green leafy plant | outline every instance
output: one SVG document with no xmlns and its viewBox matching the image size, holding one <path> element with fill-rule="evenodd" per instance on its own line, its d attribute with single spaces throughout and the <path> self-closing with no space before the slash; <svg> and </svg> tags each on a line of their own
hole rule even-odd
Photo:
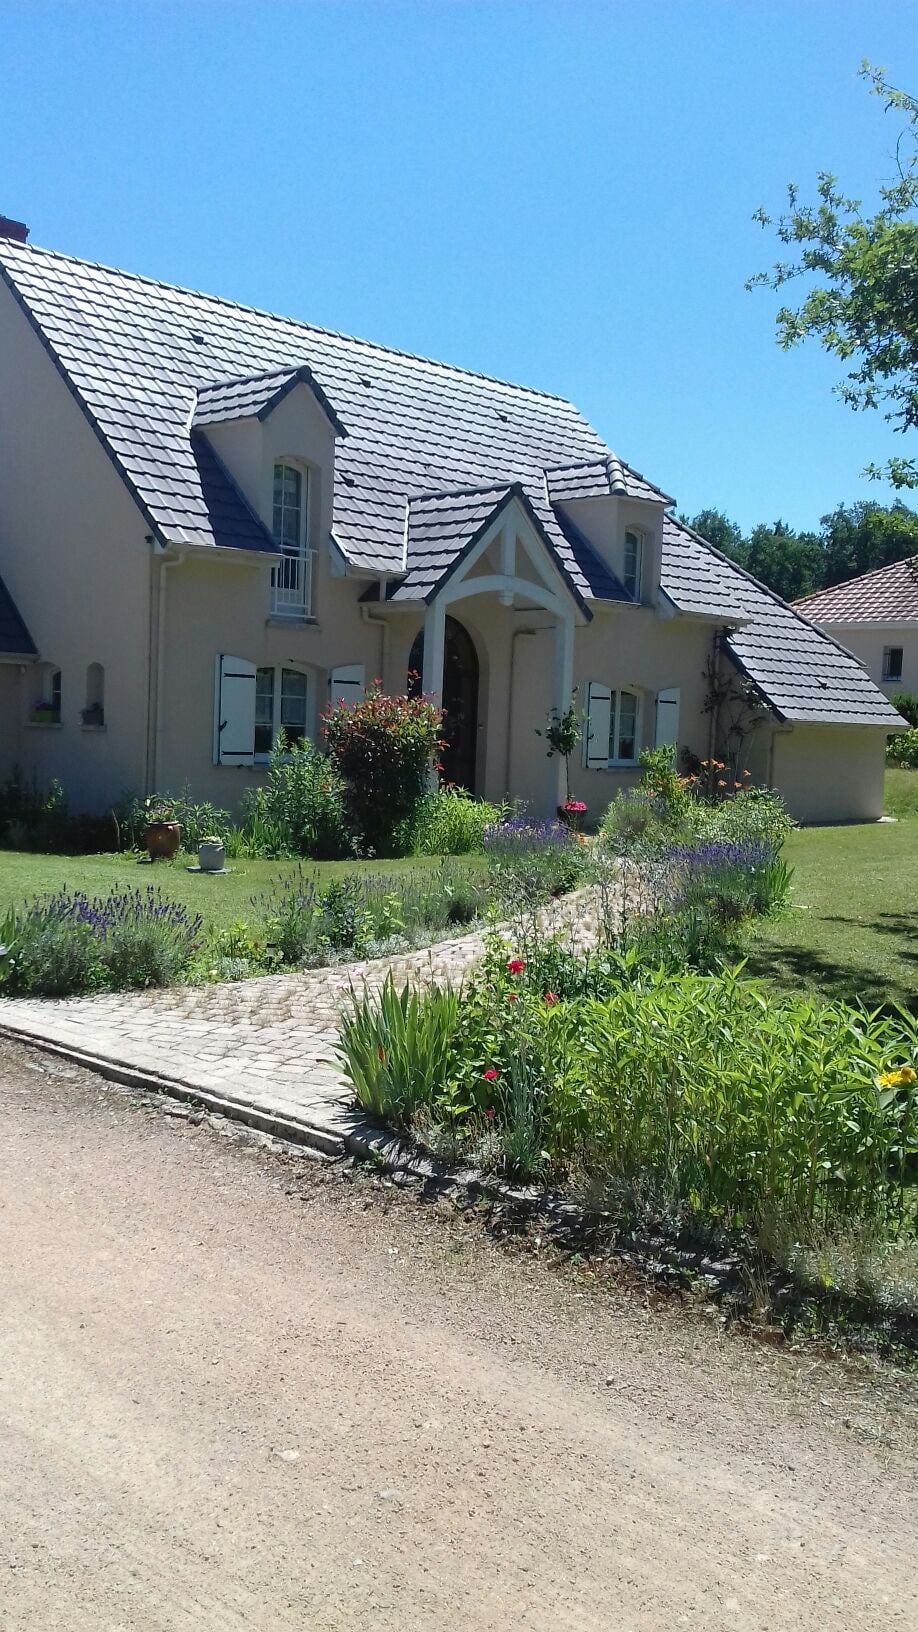
<svg viewBox="0 0 918 1632">
<path fill-rule="evenodd" d="M 570 758 L 581 741 L 583 728 L 583 716 L 577 705 L 576 695 L 564 712 L 554 708 L 550 711 L 544 731 L 536 729 L 536 734 L 547 742 L 547 757 L 558 755 L 563 759 L 565 775 L 565 797 L 568 802 L 571 798 L 570 781 Z"/>
<path fill-rule="evenodd" d="M 447 988 L 420 993 L 407 985 L 399 992 L 390 975 L 377 998 L 353 995 L 353 1008 L 341 1027 L 339 1053 L 360 1105 L 366 1112 L 390 1121 L 398 1130 L 407 1131 L 417 1110 L 432 1103 L 443 1085 L 458 1021 L 460 995 Z"/>
<path fill-rule="evenodd" d="M 479 852 L 483 849 L 485 831 L 506 815 L 506 808 L 476 799 L 461 788 L 450 786 L 423 796 L 418 805 L 409 840 L 404 847 L 416 854 L 456 856 Z"/>
<path fill-rule="evenodd" d="M 893 765 L 909 770 L 918 770 L 918 729 L 911 729 L 906 731 L 900 732 L 890 738 L 887 750 L 887 760 Z"/>
<path fill-rule="evenodd" d="M 329 754 L 344 782 L 347 811 L 364 853 L 378 854 L 395 853 L 406 844 L 425 793 L 435 753 L 441 745 L 442 711 L 424 696 L 386 695 L 377 684 L 369 689 L 364 699 L 356 705 L 342 704 L 325 714 L 324 723 Z"/>
<path fill-rule="evenodd" d="M 270 752 L 266 786 L 250 791 L 247 800 L 247 819 L 244 830 L 251 843 L 269 847 L 280 842 L 287 854 L 308 856 L 318 859 L 336 859 L 353 853 L 353 843 L 348 830 L 345 808 L 344 784 L 336 763 L 306 738 L 288 746 L 282 731 Z"/>
</svg>

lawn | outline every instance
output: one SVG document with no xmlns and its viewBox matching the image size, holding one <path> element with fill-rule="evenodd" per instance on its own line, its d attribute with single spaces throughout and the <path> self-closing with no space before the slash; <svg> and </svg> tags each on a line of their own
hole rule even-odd
<svg viewBox="0 0 918 1632">
<path fill-rule="evenodd" d="M 794 873 L 791 910 L 784 918 L 763 926 L 754 939 L 749 969 L 785 989 L 818 988 L 830 995 L 861 999 L 870 1004 L 900 1002 L 918 1011 L 918 819 L 918 772 L 892 771 L 887 780 L 887 807 L 901 816 L 898 822 L 833 828 L 809 828 L 791 834 L 784 854 Z"/>
<path fill-rule="evenodd" d="M 64 888 L 84 891 L 91 896 L 103 896 L 113 891 L 156 886 L 166 898 L 184 903 L 202 915 L 208 928 L 221 929 L 240 919 L 253 921 L 252 898 L 268 895 L 279 881 L 296 871 L 297 862 L 250 859 L 231 861 L 226 875 L 204 875 L 187 871 L 191 858 L 182 855 L 172 862 L 158 861 L 153 865 L 130 854 L 87 855 L 75 857 L 0 851 L 0 920 L 11 905 Z M 305 871 L 325 881 L 357 871 L 388 875 L 406 871 L 440 866 L 439 857 L 417 857 L 375 862 L 302 862 Z M 456 864 L 475 865 L 475 857 Z"/>
</svg>

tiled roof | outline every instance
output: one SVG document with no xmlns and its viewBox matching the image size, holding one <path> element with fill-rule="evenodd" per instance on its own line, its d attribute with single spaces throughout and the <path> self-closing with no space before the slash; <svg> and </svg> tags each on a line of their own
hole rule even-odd
<svg viewBox="0 0 918 1632">
<path fill-rule="evenodd" d="M 36 656 L 36 649 L 27 629 L 2 579 L 0 579 L 0 653 L 27 656 Z"/>
<path fill-rule="evenodd" d="M 918 555 L 805 597 L 794 604 L 807 619 L 817 623 L 893 622 L 904 620 L 918 620 Z"/>
<path fill-rule="evenodd" d="M 1 241 L 0 268 L 119 464 L 159 535 L 167 542 L 208 542 L 188 432 L 198 392 L 217 381 L 307 367 L 349 432 L 337 448 L 333 530 L 336 541 L 350 562 L 373 571 L 397 571 L 401 567 L 406 498 L 413 493 L 522 480 L 550 536 L 582 594 L 591 587 L 544 498 L 544 467 L 609 456 L 604 443 L 571 404 L 551 396 L 217 299 L 8 241 Z"/>
<path fill-rule="evenodd" d="M 407 573 L 389 596 L 393 601 L 422 600 L 428 598 L 437 585 L 455 568 L 505 507 L 515 498 L 520 502 L 545 545 L 550 561 L 560 569 L 577 601 L 583 605 L 579 590 L 557 553 L 541 519 L 520 483 L 504 483 L 443 493 L 430 493 L 411 498 L 407 508 Z"/>
<path fill-rule="evenodd" d="M 479 496 L 464 517 L 422 505 L 410 542 L 408 583 L 427 594 L 436 561 L 447 572 L 468 545 L 481 506 L 519 482 L 533 517 L 577 594 L 619 600 L 624 593 L 596 551 L 548 497 L 606 488 L 667 503 L 666 496 L 618 460 L 570 402 L 312 326 L 1 239 L 0 272 L 26 312 L 161 540 L 272 550 L 270 537 L 192 421 L 202 397 L 238 413 L 254 376 L 307 380 L 348 430 L 337 446 L 333 529 L 335 541 L 353 566 L 402 576 L 407 503 L 412 497 L 477 489 Z M 679 609 L 749 625 L 731 637 L 731 650 L 785 718 L 895 724 L 899 718 L 856 661 L 674 519 L 665 518 L 662 586 Z"/>
<path fill-rule="evenodd" d="M 719 553 L 688 528 L 669 516 L 664 519 L 664 575 L 667 592 L 684 610 L 719 611 L 728 627 L 736 614 L 748 621 L 728 635 L 727 649 L 780 719 L 792 722 L 896 727 L 903 721 L 858 661 L 794 610 Z M 698 604 L 691 609 L 686 604 L 693 592 Z"/>
<path fill-rule="evenodd" d="M 217 381 L 199 388 L 192 423 L 195 428 L 248 416 L 264 420 L 298 383 L 304 383 L 313 393 L 339 435 L 346 435 L 346 431 L 309 368 L 304 365 L 295 369 L 273 370 L 249 377 Z"/>
<path fill-rule="evenodd" d="M 546 467 L 545 480 L 551 505 L 563 504 L 567 501 L 607 497 L 611 495 L 651 501 L 669 506 L 674 500 L 613 454 L 600 458 L 566 465 Z"/>
</svg>

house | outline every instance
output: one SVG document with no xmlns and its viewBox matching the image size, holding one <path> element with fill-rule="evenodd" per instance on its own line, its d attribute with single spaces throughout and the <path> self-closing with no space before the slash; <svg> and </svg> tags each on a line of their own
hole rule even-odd
<svg viewBox="0 0 918 1632">
<path fill-rule="evenodd" d="M 918 555 L 810 595 L 795 603 L 800 612 L 856 656 L 878 686 L 891 698 L 898 693 L 918 694 Z"/>
<path fill-rule="evenodd" d="M 594 816 L 635 779 L 643 745 L 674 744 L 687 765 L 715 754 L 779 789 L 802 820 L 869 819 L 881 814 L 885 733 L 902 722 L 857 660 L 675 519 L 669 495 L 617 457 L 568 401 L 277 316 L 37 248 L 0 226 L 0 776 L 16 763 L 42 781 L 57 776 L 78 808 L 103 810 L 124 790 L 175 790 L 187 782 L 197 796 L 232 808 L 261 777 L 275 735 L 318 737 L 325 706 L 357 697 L 376 676 L 388 690 L 403 690 L 413 672 L 446 706 L 446 776 L 487 797 L 520 796 L 544 813 L 558 804 L 561 769 L 537 732 L 576 695 L 590 724 L 571 782 Z"/>
</svg>

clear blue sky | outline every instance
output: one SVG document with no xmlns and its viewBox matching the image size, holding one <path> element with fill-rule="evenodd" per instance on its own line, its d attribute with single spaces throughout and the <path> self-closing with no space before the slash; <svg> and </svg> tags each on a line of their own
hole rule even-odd
<svg viewBox="0 0 918 1632">
<path fill-rule="evenodd" d="M 676 496 L 681 509 L 722 506 L 745 526 L 780 515 L 801 527 L 839 501 L 887 493 L 859 476 L 866 462 L 904 448 L 876 414 L 854 415 L 829 393 L 840 367 L 810 348 L 784 355 L 774 344 L 774 295 L 743 290 L 744 278 L 773 259 L 773 242 L 749 219 L 756 205 L 780 206 L 787 179 L 809 186 L 819 167 L 836 170 L 848 190 L 867 198 L 890 167 L 896 127 L 855 75 L 862 56 L 886 66 L 895 82 L 918 91 L 918 4 L 913 0 L 702 0 L 673 3 L 477 0 L 245 0 L 0 1 L 0 211 L 27 220 L 35 243 L 226 296 L 571 396 L 617 451 Z"/>
</svg>

